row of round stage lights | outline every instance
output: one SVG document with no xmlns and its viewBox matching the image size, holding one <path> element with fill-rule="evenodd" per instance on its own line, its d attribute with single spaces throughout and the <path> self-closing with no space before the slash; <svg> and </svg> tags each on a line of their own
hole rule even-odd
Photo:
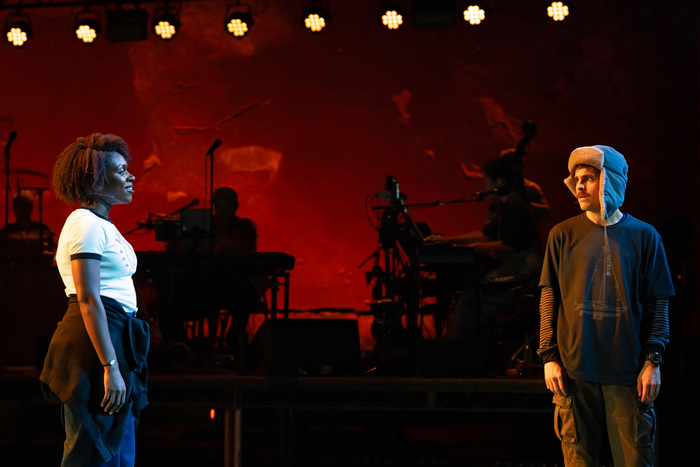
<svg viewBox="0 0 700 467">
<path fill-rule="evenodd" d="M 226 32 L 239 39 L 245 37 L 254 23 L 249 6 L 237 4 L 227 6 L 224 24 Z M 32 32 L 29 16 L 19 11 L 8 16 L 5 32 L 8 42 L 14 46 L 21 47 L 31 38 Z M 152 25 L 153 32 L 163 40 L 170 40 L 176 35 L 180 25 L 179 16 L 176 10 L 170 9 L 161 9 L 156 11 Z M 84 43 L 92 43 L 101 32 L 99 13 L 86 10 L 76 15 L 75 30 L 76 37 Z M 302 18 L 304 26 L 311 31 L 317 33 L 322 31 L 330 19 L 328 9 L 315 5 L 305 11 Z M 398 29 L 404 22 L 405 13 L 400 9 L 390 9 L 381 13 L 381 21 L 383 25 L 392 30 Z M 487 17 L 484 9 L 477 5 L 470 5 L 463 12 L 464 20 L 472 25 L 478 25 Z M 555 21 L 563 21 L 569 14 L 569 8 L 564 2 L 555 1 L 547 6 L 547 15 Z"/>
<path fill-rule="evenodd" d="M 23 46 L 32 36 L 32 28 L 29 16 L 21 12 L 17 12 L 8 16 L 5 30 L 5 34 L 8 42 L 14 46 L 19 47 Z M 74 28 L 75 32 L 76 38 L 87 44 L 92 43 L 102 31 L 99 13 L 86 10 L 77 14 Z M 168 40 L 174 37 L 180 25 L 177 13 L 174 10 L 167 10 L 156 11 L 152 25 L 152 29 L 157 36 L 164 40 Z"/>
<path fill-rule="evenodd" d="M 401 9 L 389 9 L 381 15 L 382 24 L 389 29 L 397 29 L 403 24 L 405 15 Z M 486 11 L 478 5 L 469 5 L 462 13 L 465 21 L 472 25 L 477 25 L 486 19 Z M 563 21 L 569 14 L 569 6 L 560 1 L 554 1 L 547 5 L 547 16 L 556 21 Z"/>
</svg>

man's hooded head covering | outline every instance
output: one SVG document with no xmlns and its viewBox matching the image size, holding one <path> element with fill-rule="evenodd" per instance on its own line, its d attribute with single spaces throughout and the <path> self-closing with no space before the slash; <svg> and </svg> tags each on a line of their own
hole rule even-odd
<svg viewBox="0 0 700 467">
<path fill-rule="evenodd" d="M 623 155 L 609 146 L 595 145 L 575 149 L 569 157 L 568 168 L 570 175 L 564 181 L 575 196 L 577 196 L 573 170 L 578 165 L 588 165 L 600 170 L 600 187 L 599 191 L 601 210 L 600 214 L 604 222 L 604 231 L 606 250 L 606 276 L 611 274 L 611 263 L 607 232 L 607 221 L 623 203 L 628 171 L 628 166 Z"/>
<path fill-rule="evenodd" d="M 606 221 L 623 203 L 627 180 L 628 166 L 623 155 L 611 147 L 598 145 L 576 148 L 571 154 L 568 163 L 569 176 L 564 181 L 573 194 L 577 197 L 573 171 L 576 166 L 581 164 L 591 166 L 601 171 L 600 176 L 600 195 L 601 215 Z"/>
</svg>

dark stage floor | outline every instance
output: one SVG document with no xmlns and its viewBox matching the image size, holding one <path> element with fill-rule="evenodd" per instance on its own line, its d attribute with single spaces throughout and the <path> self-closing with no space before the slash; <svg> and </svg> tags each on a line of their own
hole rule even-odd
<svg viewBox="0 0 700 467">
<path fill-rule="evenodd" d="M 333 399 L 335 405 L 306 403 L 292 411 L 283 407 L 273 407 L 272 396 L 255 398 L 255 390 L 243 395 L 250 406 L 243 410 L 242 449 L 243 466 L 311 465 L 329 467 L 391 467 L 508 466 L 554 467 L 563 465 L 557 439 L 552 430 L 553 413 L 546 405 L 547 394 L 535 394 L 523 411 L 508 409 L 511 399 L 503 399 L 473 411 L 423 410 L 416 406 L 409 410 L 396 410 L 398 405 L 365 400 L 363 408 L 346 398 L 345 403 L 330 394 L 343 382 L 342 378 L 332 378 L 330 388 L 308 393 L 304 397 Z M 169 376 L 159 380 L 156 374 L 151 405 L 144 410 L 138 433 L 138 465 L 201 466 L 224 466 L 224 409 L 216 409 L 212 420 L 211 409 L 220 406 L 220 400 L 208 406 L 206 398 L 213 385 L 203 384 L 199 390 L 194 376 L 178 389 Z M 4 464 L 16 466 L 59 465 L 63 439 L 57 406 L 32 396 L 32 403 L 19 401 L 4 389 L 0 410 L 0 448 Z M 671 400 L 659 402 L 659 452 L 662 466 L 679 466 L 689 449 L 692 433 L 682 429 L 681 419 L 691 419 L 697 408 L 675 408 Z M 408 388 L 427 384 L 415 378 L 384 382 L 393 388 L 391 394 L 399 393 L 402 385 Z M 606 450 L 601 460 L 601 466 L 612 466 Z M 388 392 L 370 392 L 365 397 L 387 397 Z M 165 397 L 168 390 L 179 391 L 179 398 Z M 29 374 L 26 379 L 32 388 L 34 375 Z M 409 398 L 402 402 L 407 407 L 414 402 Z M 472 392 L 463 392 L 462 397 L 474 397 Z M 466 407 L 464 400 L 451 406 Z"/>
</svg>

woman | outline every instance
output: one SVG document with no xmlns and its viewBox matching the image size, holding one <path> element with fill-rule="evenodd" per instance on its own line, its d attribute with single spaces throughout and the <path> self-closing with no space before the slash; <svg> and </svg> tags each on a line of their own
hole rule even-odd
<svg viewBox="0 0 700 467">
<path fill-rule="evenodd" d="M 57 197 L 69 204 L 80 202 L 80 208 L 70 214 L 60 234 L 56 256 L 57 264 L 69 298 L 68 309 L 53 336 L 40 378 L 45 398 L 62 402 L 62 416 L 66 432 L 62 466 L 131 466 L 134 462 L 134 432 L 141 410 L 146 404 L 146 355 L 148 351 L 148 324 L 136 317 L 136 295 L 131 277 L 136 269 L 136 257 L 133 249 L 114 226 L 109 218 L 112 205 L 131 203 L 134 190 L 134 177 L 127 171 L 131 157 L 125 141 L 118 136 L 96 134 L 79 138 L 59 155 L 54 169 L 53 184 Z"/>
</svg>

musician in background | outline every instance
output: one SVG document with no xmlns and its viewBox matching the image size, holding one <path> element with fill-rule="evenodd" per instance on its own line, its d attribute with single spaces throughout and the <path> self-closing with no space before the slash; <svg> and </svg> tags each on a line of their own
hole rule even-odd
<svg viewBox="0 0 700 467">
<path fill-rule="evenodd" d="M 229 268 L 226 272 L 212 279 L 212 294 L 217 316 L 217 333 L 231 354 L 240 358 L 244 352 L 248 342 L 247 326 L 250 313 L 261 305 L 267 286 L 267 276 L 252 275 L 247 271 L 240 271 Z M 214 214 L 212 224 L 214 254 L 248 254 L 257 252 L 257 231 L 255 223 L 247 218 L 242 218 L 237 215 L 239 204 L 237 192 L 230 187 L 220 187 L 214 191 Z"/>
<path fill-rule="evenodd" d="M 231 188 L 227 187 L 220 187 L 214 191 L 214 202 L 215 212 L 213 218 L 214 252 L 239 253 L 252 253 L 257 251 L 257 231 L 255 223 L 250 219 L 238 217 L 236 213 L 239 207 L 238 196 L 237 192 Z"/>
<path fill-rule="evenodd" d="M 515 185 L 517 191 L 524 195 L 524 199 L 529 202 L 531 211 L 536 220 L 540 221 L 548 219 L 550 215 L 550 208 L 548 203 L 540 186 L 535 182 L 524 177 L 523 171 L 524 167 L 524 157 L 514 148 L 509 148 L 502 151 L 499 157 L 508 161 L 512 164 L 516 171 L 516 180 Z M 486 216 L 487 223 L 495 217 L 500 208 L 500 200 L 496 197 L 492 197 L 490 206 Z M 463 173 L 466 178 L 471 180 L 483 178 L 483 173 L 478 170 L 469 170 L 464 163 L 462 166 Z"/>
<path fill-rule="evenodd" d="M 20 265 L 37 265 L 41 264 L 50 265 L 53 260 L 53 255 L 55 251 L 54 234 L 46 224 L 31 220 L 34 204 L 33 198 L 30 192 L 26 190 L 21 190 L 13 200 L 13 209 L 15 214 L 16 222 L 7 224 L 0 231 L 0 254 L 4 256 L 5 248 L 4 241 L 8 242 L 7 248 L 10 264 L 15 266 Z"/>
<path fill-rule="evenodd" d="M 486 191 L 498 190 L 491 197 L 498 201 L 498 211 L 482 230 L 454 236 L 429 235 L 425 240 L 440 243 L 447 243 L 474 247 L 479 255 L 479 260 L 484 269 L 484 276 L 481 282 L 487 286 L 472 287 L 465 290 L 455 308 L 447 333 L 447 338 L 471 338 L 475 336 L 474 313 L 480 311 L 482 328 L 487 329 L 486 323 L 494 319 L 498 312 L 504 305 L 500 292 L 517 284 L 521 284 L 539 276 L 542 264 L 541 248 L 538 226 L 524 192 L 517 182 L 518 173 L 516 167 L 505 158 L 500 157 L 489 161 L 484 165 L 483 174 L 484 187 Z M 474 294 L 480 294 L 477 301 Z"/>
</svg>

